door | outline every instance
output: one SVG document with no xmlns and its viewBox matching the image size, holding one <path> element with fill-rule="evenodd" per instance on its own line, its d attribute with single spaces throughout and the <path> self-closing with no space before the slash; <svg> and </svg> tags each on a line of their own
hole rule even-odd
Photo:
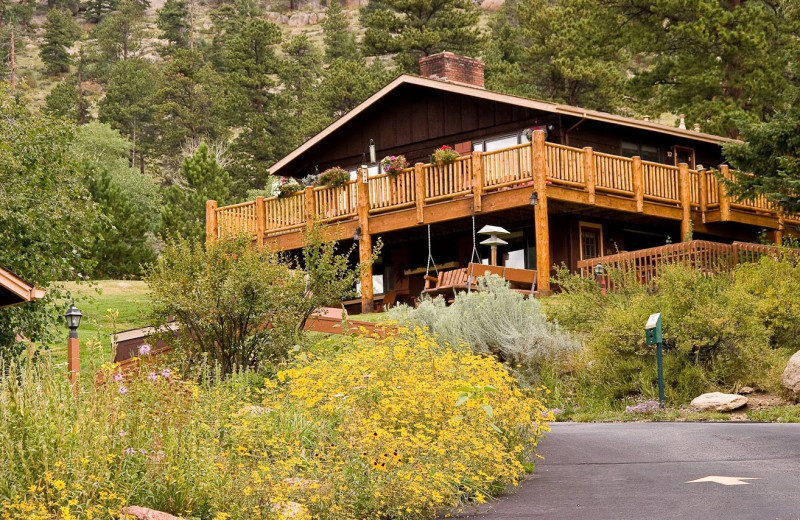
<svg viewBox="0 0 800 520">
<path fill-rule="evenodd" d="M 688 164 L 689 169 L 695 169 L 695 153 L 694 149 L 686 147 L 679 146 L 675 146 L 675 166 L 677 166 L 681 163 L 685 163 Z"/>
<path fill-rule="evenodd" d="M 603 256 L 603 251 L 602 226 L 597 224 L 588 223 L 584 222 L 580 222 L 579 226 L 580 236 L 580 259 L 584 260 L 593 258 Z"/>
</svg>

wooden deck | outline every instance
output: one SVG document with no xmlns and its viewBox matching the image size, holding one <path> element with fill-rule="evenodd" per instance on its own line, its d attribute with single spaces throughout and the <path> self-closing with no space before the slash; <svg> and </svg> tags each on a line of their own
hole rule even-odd
<svg viewBox="0 0 800 520">
<path fill-rule="evenodd" d="M 360 171 L 357 179 L 337 188 L 311 187 L 284 198 L 261 198 L 234 206 L 218 207 L 215 201 L 207 202 L 207 241 L 223 236 L 247 233 L 260 245 L 267 244 L 281 251 L 302 247 L 304 226 L 316 219 L 331 225 L 331 240 L 350 239 L 357 228 L 361 228 L 361 258 L 368 258 L 371 247 L 370 235 L 466 217 L 476 214 L 528 206 L 531 194 L 536 191 L 539 202 L 534 209 L 537 244 L 549 244 L 547 199 L 662 218 L 681 222 L 681 237 L 689 236 L 691 230 L 704 231 L 707 223 L 736 222 L 773 230 L 776 242 L 781 239 L 785 222 L 800 222 L 795 218 L 785 218 L 763 197 L 748 202 L 731 199 L 713 172 L 690 170 L 686 164 L 673 166 L 596 152 L 589 148 L 575 148 L 546 142 L 542 131 L 535 131 L 531 143 L 490 152 L 474 152 L 440 168 L 433 164 L 418 163 L 392 178 L 385 174 L 365 178 L 366 172 Z M 548 247 L 537 247 L 537 265 L 550 265 Z M 549 287 L 549 271 L 539 268 L 538 288 L 546 291 Z M 731 178 L 727 166 L 721 166 L 721 175 Z"/>
</svg>

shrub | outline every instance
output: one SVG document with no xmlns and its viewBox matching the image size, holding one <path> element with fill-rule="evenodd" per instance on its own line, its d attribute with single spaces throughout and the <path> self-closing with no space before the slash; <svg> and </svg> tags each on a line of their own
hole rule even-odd
<svg viewBox="0 0 800 520">
<path fill-rule="evenodd" d="M 206 247 L 180 238 L 168 242 L 158 261 L 146 269 L 145 279 L 149 286 L 154 307 L 153 314 L 154 323 L 163 323 L 172 315 L 186 333 L 177 335 L 163 334 L 165 340 L 182 348 L 192 357 L 199 353 L 220 364 L 225 375 L 240 367 L 258 367 L 263 361 L 277 363 L 285 358 L 288 348 L 295 345 L 307 319 L 316 309 L 338 303 L 352 295 L 360 271 L 349 267 L 347 254 L 336 254 L 335 242 L 323 243 L 319 226 L 313 226 L 307 235 L 307 244 L 303 252 L 305 270 L 269 249 L 253 247 L 249 237 L 222 239 Z"/>
<path fill-rule="evenodd" d="M 318 178 L 318 181 L 321 185 L 335 188 L 340 187 L 347 183 L 350 179 L 350 175 L 348 171 L 338 167 L 334 167 L 326 170 L 321 173 Z"/>
<path fill-rule="evenodd" d="M 447 145 L 443 145 L 435 150 L 432 156 L 433 161 L 437 166 L 441 166 L 449 164 L 453 162 L 460 157 L 460 154 L 451 147 Z"/>
<path fill-rule="evenodd" d="M 381 168 L 383 172 L 388 174 L 393 177 L 399 174 L 409 166 L 407 161 L 404 155 L 400 155 L 396 156 L 390 156 L 384 157 L 381 161 Z"/>
<path fill-rule="evenodd" d="M 273 380 L 245 371 L 223 379 L 208 370 L 196 382 L 183 380 L 166 367 L 145 363 L 138 374 L 118 378 L 115 365 L 104 367 L 104 385 L 85 379 L 77 396 L 73 396 L 65 373 L 48 364 L 13 368 L 0 387 L 0 517 L 17 519 L 120 518 L 122 505 L 140 505 L 191 519 L 271 519 L 292 500 L 299 509 L 321 520 L 351 520 L 371 518 L 423 519 L 466 501 L 480 502 L 523 477 L 531 454 L 552 416 L 529 391 L 523 391 L 500 364 L 462 348 L 441 346 L 420 331 L 398 330 L 380 338 L 342 337 L 331 340 L 317 352 L 304 352 Z"/>
<path fill-rule="evenodd" d="M 274 195 L 280 198 L 284 198 L 304 189 L 304 188 L 296 179 L 284 177 L 281 177 L 279 182 L 274 185 L 273 189 L 275 190 Z"/>
<path fill-rule="evenodd" d="M 568 273 L 565 267 L 559 270 L 556 279 L 564 292 L 547 302 L 546 313 L 584 340 L 590 364 L 585 365 L 588 380 L 601 389 L 607 402 L 614 402 L 632 395 L 653 398 L 656 394 L 655 349 L 644 344 L 643 326 L 651 313 L 662 312 L 665 357 L 664 361 L 668 400 L 677 403 L 687 402 L 700 393 L 715 389 L 730 390 L 740 386 L 752 386 L 776 392 L 781 391 L 780 374 L 789 355 L 800 348 L 800 312 L 800 270 L 789 258 L 773 259 L 764 257 L 757 263 L 739 265 L 732 273 L 706 276 L 697 270 L 680 265 L 666 266 L 650 286 L 641 286 L 631 272 L 613 271 L 609 274 L 618 290 L 604 297 L 594 282 Z"/>
<path fill-rule="evenodd" d="M 454 304 L 448 307 L 442 297 L 422 299 L 416 309 L 401 304 L 389 311 L 389 318 L 427 328 L 438 336 L 440 342 L 455 346 L 463 341 L 478 352 L 496 355 L 501 361 L 539 365 L 562 353 L 574 350 L 579 346 L 554 323 L 548 323 L 542 313 L 539 301 L 532 298 L 525 299 L 520 293 L 509 288 L 508 283 L 497 275 L 478 278 L 478 291 L 456 293 Z"/>
</svg>

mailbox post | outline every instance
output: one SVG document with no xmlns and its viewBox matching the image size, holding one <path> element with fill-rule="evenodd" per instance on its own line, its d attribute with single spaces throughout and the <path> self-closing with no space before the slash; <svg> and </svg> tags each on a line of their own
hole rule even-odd
<svg viewBox="0 0 800 520">
<path fill-rule="evenodd" d="M 645 337 L 647 345 L 657 345 L 657 363 L 658 379 L 659 405 L 661 409 L 665 409 L 665 393 L 663 371 L 663 355 L 661 313 L 656 313 L 649 316 L 648 320 L 645 326 Z"/>
</svg>

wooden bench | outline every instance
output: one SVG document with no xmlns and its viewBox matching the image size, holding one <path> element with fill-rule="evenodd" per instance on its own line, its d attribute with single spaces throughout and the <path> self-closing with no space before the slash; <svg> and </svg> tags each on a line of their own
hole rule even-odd
<svg viewBox="0 0 800 520">
<path fill-rule="evenodd" d="M 511 288 L 527 295 L 534 294 L 536 275 L 536 271 L 516 268 L 470 263 L 468 267 L 444 271 L 435 276 L 427 275 L 425 281 L 425 288 L 422 293 L 434 297 L 442 294 L 448 302 L 453 300 L 457 291 L 477 289 L 477 278 L 489 274 L 495 274 L 505 279 L 510 284 Z"/>
</svg>

